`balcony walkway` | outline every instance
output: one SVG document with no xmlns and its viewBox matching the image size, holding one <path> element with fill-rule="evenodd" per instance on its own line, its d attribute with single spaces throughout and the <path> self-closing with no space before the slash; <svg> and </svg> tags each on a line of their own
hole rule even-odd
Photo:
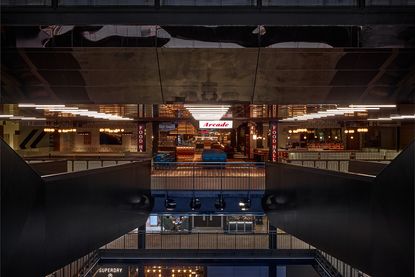
<svg viewBox="0 0 415 277">
<path fill-rule="evenodd" d="M 152 175 L 151 180 L 152 186 L 152 190 L 265 190 L 265 163 L 235 162 L 228 162 L 223 164 L 217 163 L 153 163 Z"/>
</svg>

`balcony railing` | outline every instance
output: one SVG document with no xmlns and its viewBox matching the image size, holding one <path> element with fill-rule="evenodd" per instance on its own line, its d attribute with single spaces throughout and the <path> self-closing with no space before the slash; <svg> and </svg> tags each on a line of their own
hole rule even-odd
<svg viewBox="0 0 415 277">
<path fill-rule="evenodd" d="M 320 151 L 296 151 L 286 152 L 285 157 L 281 159 L 281 162 L 301 166 L 345 172 L 349 172 L 349 161 L 369 161 L 378 162 L 386 164 L 389 164 L 400 152 L 392 150 L 381 150 L 379 151 L 326 151 L 328 152 Z"/>
<path fill-rule="evenodd" d="M 267 233 L 227 234 L 222 232 L 212 233 L 204 233 L 200 232 L 192 233 L 151 233 L 131 232 L 105 245 L 100 249 L 228 249 L 232 250 L 243 249 L 270 249 L 270 245 L 276 245 L 276 249 L 282 249 L 286 250 L 295 249 L 315 249 L 314 247 L 287 233 L 275 232 Z M 140 236 L 145 236 L 144 240 L 140 240 Z M 139 243 L 146 241 L 143 245 Z"/>
<path fill-rule="evenodd" d="M 315 258 L 317 263 L 321 264 L 323 267 L 325 262 L 329 264 L 325 266 L 333 267 L 332 268 L 342 276 L 347 277 L 370 277 L 370 276 L 357 269 L 346 263 L 320 250 L 316 250 L 316 256 Z"/>
<path fill-rule="evenodd" d="M 0 2 L 2 6 L 58 6 L 189 6 L 224 6 L 265 7 L 269 6 L 280 7 L 350 7 L 373 6 L 411 6 L 415 5 L 415 1 L 411 0 L 365 0 L 361 1 L 357 0 L 5 0 Z"/>
<path fill-rule="evenodd" d="M 99 259 L 97 251 L 94 251 L 82 257 L 63 267 L 49 275 L 45 276 L 48 277 L 66 277 L 83 276 L 87 273 L 95 266 Z"/>
<path fill-rule="evenodd" d="M 216 163 L 194 162 L 184 162 L 180 163 L 172 162 L 166 163 L 153 163 L 152 174 L 152 189 L 155 190 L 265 190 L 265 163 L 238 162 Z"/>
</svg>

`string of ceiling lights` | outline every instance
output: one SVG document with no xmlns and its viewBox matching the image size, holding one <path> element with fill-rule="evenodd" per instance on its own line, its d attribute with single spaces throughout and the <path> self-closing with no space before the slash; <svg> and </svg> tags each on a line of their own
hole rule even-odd
<svg viewBox="0 0 415 277">
<path fill-rule="evenodd" d="M 185 104 L 184 106 L 192 115 L 194 119 L 199 120 L 220 120 L 228 111 L 231 106 L 229 105 L 199 105 L 201 104 L 191 105 Z"/>
<path fill-rule="evenodd" d="M 30 117 L 21 116 L 17 116 L 10 114 L 2 114 L 4 115 L 0 115 L 0 119 L 1 118 L 12 120 L 20 120 L 37 121 L 45 121 L 46 119 L 47 118 Z"/>
<path fill-rule="evenodd" d="M 288 118 L 282 119 L 281 122 L 303 121 L 315 119 L 319 119 L 328 117 L 345 115 L 348 114 L 353 114 L 357 112 L 368 112 L 372 110 L 379 110 L 383 108 L 396 108 L 396 105 L 350 105 L 347 107 L 337 107 L 333 109 L 329 109 L 312 113 L 300 115 Z M 410 118 L 411 115 L 407 116 L 395 116 L 396 119 Z M 370 120 L 378 120 L 376 119 L 367 119 Z"/>
<path fill-rule="evenodd" d="M 90 117 L 98 119 L 103 119 L 121 121 L 129 121 L 134 119 L 126 117 L 117 115 L 88 110 L 89 109 L 81 109 L 77 107 L 68 107 L 64 105 L 56 104 L 47 105 L 29 104 L 18 104 L 18 108 L 34 108 L 37 110 L 45 110 L 51 112 L 57 112 L 74 115 L 75 116 L 81 116 Z"/>
</svg>

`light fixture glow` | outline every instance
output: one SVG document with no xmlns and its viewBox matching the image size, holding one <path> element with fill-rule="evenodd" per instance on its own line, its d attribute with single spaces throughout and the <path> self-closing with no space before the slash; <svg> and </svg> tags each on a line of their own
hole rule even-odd
<svg viewBox="0 0 415 277">
<path fill-rule="evenodd" d="M 192 115 L 194 119 L 199 120 L 220 120 L 228 111 L 230 107 L 230 105 L 184 105 L 184 106 Z"/>
<path fill-rule="evenodd" d="M 134 120 L 131 118 L 125 117 L 117 115 L 109 114 L 95 111 L 91 111 L 87 109 L 80 109 L 77 107 L 67 107 L 64 105 L 59 104 L 55 105 L 48 105 L 28 104 L 20 104 L 17 106 L 21 107 L 25 107 L 34 108 L 38 110 L 45 110 L 53 112 L 58 112 L 75 115 L 91 117 L 99 119 L 118 120 L 122 121 L 125 120 Z"/>
<path fill-rule="evenodd" d="M 282 119 L 281 122 L 288 121 L 286 122 L 297 121 L 303 121 L 322 118 L 327 117 L 341 115 L 345 115 L 353 114 L 356 112 L 367 112 L 371 110 L 378 110 L 382 108 L 393 108 L 397 106 L 395 105 L 350 105 L 347 107 L 337 107 L 333 109 L 328 109 L 323 111 L 319 111 L 314 113 L 305 114 L 296 116 L 289 118 Z"/>
</svg>

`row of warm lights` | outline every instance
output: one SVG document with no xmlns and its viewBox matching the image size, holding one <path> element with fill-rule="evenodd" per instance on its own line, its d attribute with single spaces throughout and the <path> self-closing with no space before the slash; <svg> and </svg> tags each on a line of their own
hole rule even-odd
<svg viewBox="0 0 415 277">
<path fill-rule="evenodd" d="M 368 132 L 368 128 L 359 128 L 358 127 L 357 132 L 362 133 L 364 133 Z M 354 129 L 346 129 L 344 132 L 344 133 L 348 134 L 352 134 L 356 132 L 355 131 Z"/>
<path fill-rule="evenodd" d="M 252 138 L 254 140 L 264 140 L 267 139 L 261 136 L 257 136 L 255 133 Z"/>
<path fill-rule="evenodd" d="M 230 107 L 230 105 L 184 105 L 184 106 L 192 115 L 196 120 L 220 120 L 228 111 Z"/>
<path fill-rule="evenodd" d="M 390 117 L 376 118 L 371 118 L 367 120 L 371 121 L 389 121 L 393 120 L 410 119 L 415 119 L 415 114 L 413 115 L 391 115 Z"/>
<path fill-rule="evenodd" d="M 61 133 L 67 133 L 76 132 L 76 129 L 59 129 L 58 132 Z"/>
<path fill-rule="evenodd" d="M 185 273 L 187 273 L 187 271 L 192 274 L 196 274 L 197 273 L 193 271 L 189 269 L 190 270 L 184 269 L 183 270 L 179 269 L 177 270 L 173 269 L 171 271 L 172 273 L 176 273 L 174 272 L 177 271 L 177 273 L 181 273 L 183 271 Z M 147 269 L 147 271 L 148 273 L 153 272 L 153 273 L 160 272 L 161 272 L 161 269 Z"/>
<path fill-rule="evenodd" d="M 100 128 L 99 130 L 100 132 L 115 133 L 124 132 L 124 129 L 116 129 L 104 128 Z"/>
<path fill-rule="evenodd" d="M 43 131 L 49 133 L 47 132 L 52 133 L 56 131 L 60 133 L 65 133 L 76 132 L 77 130 L 73 128 L 74 129 L 62 129 L 48 128 L 44 128 Z"/>
<path fill-rule="evenodd" d="M 30 117 L 18 116 L 17 116 L 9 114 L 2 114 L 4 115 L 0 115 L 0 118 L 4 118 L 12 120 L 22 120 L 37 121 L 39 120 L 44 121 L 47 119 L 45 118 Z"/>
<path fill-rule="evenodd" d="M 316 113 L 304 114 L 305 115 L 296 116 L 291 118 L 287 118 L 280 121 L 303 121 L 307 120 L 324 118 L 333 116 L 349 114 L 357 112 L 366 112 L 370 110 L 378 110 L 381 108 L 394 108 L 397 106 L 395 105 L 350 105 L 347 107 L 338 107 L 335 109 L 329 109 L 324 111 L 320 111 Z"/>
<path fill-rule="evenodd" d="M 318 138 L 321 140 L 323 140 L 323 137 L 321 136 Z M 336 140 L 339 138 L 336 136 L 333 138 Z M 287 139 L 291 139 L 290 135 L 289 137 L 288 135 Z M 307 139 L 307 136 L 302 137 L 305 139 Z M 317 136 L 314 136 L 315 139 L 317 139 Z M 332 138 L 330 136 L 327 138 Z"/>
<path fill-rule="evenodd" d="M 189 276 L 190 277 L 194 275 L 198 276 L 197 272 L 193 271 L 189 269 L 190 270 L 183 269 L 185 270 L 178 269 L 176 273 L 183 274 L 188 272 Z M 153 270 L 147 269 L 147 273 L 159 273 L 158 276 L 160 277 L 163 275 L 161 274 L 162 270 L 161 269 L 155 270 L 157 269 L 151 269 Z M 172 275 L 170 276 L 174 277 L 175 275 L 175 271 L 173 268 L 171 271 Z"/>
<path fill-rule="evenodd" d="M 34 108 L 40 110 L 46 110 L 52 112 L 57 112 L 66 113 L 74 115 L 84 116 L 91 117 L 99 119 L 118 120 L 133 120 L 132 118 L 122 117 L 122 116 L 104 113 L 93 111 L 91 111 L 87 109 L 80 109 L 77 107 L 67 107 L 64 105 L 48 105 L 26 104 L 19 104 L 18 107 L 25 108 Z"/>
<path fill-rule="evenodd" d="M 301 133 L 309 131 L 308 130 L 304 128 L 300 128 L 295 130 L 290 130 L 287 132 L 292 133 Z"/>
<path fill-rule="evenodd" d="M 195 273 L 197 272 L 193 272 L 189 274 L 189 277 L 196 276 L 194 277 L 198 277 L 200 275 Z M 162 277 L 163 275 L 162 276 L 160 272 L 158 276 L 158 277 Z M 176 275 L 174 273 L 170 276 L 175 277 Z M 148 273 L 148 270 L 147 271 Z"/>
</svg>

